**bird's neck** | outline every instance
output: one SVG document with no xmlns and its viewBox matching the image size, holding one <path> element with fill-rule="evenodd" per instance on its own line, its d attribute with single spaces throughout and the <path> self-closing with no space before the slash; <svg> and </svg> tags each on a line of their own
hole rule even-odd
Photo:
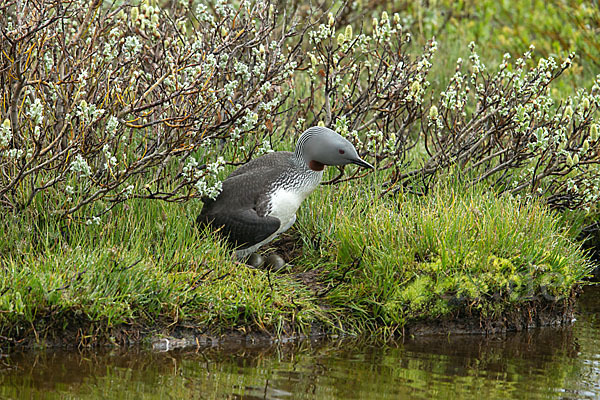
<svg viewBox="0 0 600 400">
<path fill-rule="evenodd" d="M 315 171 L 323 171 L 325 166 L 324 164 L 314 160 L 310 160 L 308 163 L 308 166 L 310 170 Z"/>
<path fill-rule="evenodd" d="M 297 167 L 289 171 L 294 175 L 298 175 L 306 177 L 306 181 L 316 182 L 320 182 L 322 177 L 325 165 L 316 161 L 306 161 L 301 153 L 295 152 L 293 158 L 294 162 Z"/>
<path fill-rule="evenodd" d="M 316 172 L 323 172 L 325 165 L 315 160 L 309 160 L 305 158 L 303 153 L 296 151 L 294 154 L 294 160 L 298 167 L 303 173 Z"/>
<path fill-rule="evenodd" d="M 303 134 L 300 138 L 297 144 L 294 154 L 295 158 L 298 162 L 302 164 L 303 169 L 307 169 L 311 171 L 318 172 L 323 171 L 325 166 L 324 164 L 318 161 L 310 159 L 310 157 L 307 157 L 305 153 L 306 147 L 306 143 L 311 135 Z"/>
</svg>

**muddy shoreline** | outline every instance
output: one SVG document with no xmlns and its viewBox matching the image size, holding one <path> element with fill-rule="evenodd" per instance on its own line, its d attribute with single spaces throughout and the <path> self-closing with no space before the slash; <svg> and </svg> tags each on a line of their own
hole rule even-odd
<svg viewBox="0 0 600 400">
<path fill-rule="evenodd" d="M 67 349 L 112 346 L 116 347 L 147 346 L 158 352 L 184 348 L 227 347 L 256 345 L 261 346 L 288 343 L 308 339 L 334 339 L 346 336 L 341 330 L 329 329 L 322 325 L 313 325 L 309 334 L 297 333 L 291 326 L 286 330 L 292 334 L 285 333 L 278 335 L 272 332 L 253 331 L 247 327 L 218 333 L 209 327 L 191 326 L 182 324 L 147 327 L 124 324 L 105 331 L 92 332 L 94 326 L 85 323 L 77 328 L 47 331 L 44 337 L 36 336 L 33 331 L 16 340 L 0 336 L 0 353 L 7 353 L 11 351 L 41 348 L 58 348 Z M 395 334 L 398 339 L 413 337 L 474 334 L 493 335 L 516 331 L 522 331 L 547 326 L 568 326 L 574 321 L 575 296 L 567 300 L 556 302 L 533 301 L 517 307 L 511 312 L 492 319 L 486 319 L 476 313 L 461 311 L 452 316 L 435 320 L 413 321 L 407 324 Z"/>
</svg>

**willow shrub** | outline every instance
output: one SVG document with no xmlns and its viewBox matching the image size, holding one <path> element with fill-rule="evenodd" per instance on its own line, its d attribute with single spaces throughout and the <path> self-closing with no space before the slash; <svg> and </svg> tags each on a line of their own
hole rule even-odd
<svg viewBox="0 0 600 400">
<path fill-rule="evenodd" d="M 273 126 L 281 126 L 280 109 L 290 93 L 289 81 L 296 67 L 297 50 L 287 48 L 301 32 L 291 20 L 277 18 L 277 9 L 266 3 L 247 4 L 236 8 L 224 3 L 210 9 L 202 3 L 170 2 L 165 9 L 156 1 L 110 4 L 75 0 L 51 2 L 33 0 L 26 2 L 13 2 L 0 6 L 2 85 L 0 141 L 0 203 L 4 209 L 23 210 L 32 205 L 36 197 L 43 197 L 45 211 L 62 216 L 75 215 L 91 223 L 99 223 L 101 217 L 115 205 L 128 199 L 139 198 L 183 201 L 195 196 L 216 197 L 221 185 L 215 177 L 225 163 L 219 148 L 229 144 L 236 149 L 234 160 L 244 161 L 269 148 Z M 94 208 L 78 214 L 92 204 Z"/>
<path fill-rule="evenodd" d="M 117 204 L 135 198 L 183 201 L 204 196 L 215 197 L 220 191 L 219 175 L 225 164 L 237 164 L 278 147 L 281 140 L 291 145 L 294 135 L 311 125 L 325 123 L 351 139 L 364 157 L 375 159 L 378 169 L 391 171 L 387 190 L 414 183 L 419 176 L 426 191 L 437 174 L 457 167 L 476 172 L 471 184 L 482 182 L 513 193 L 542 198 L 555 207 L 589 207 L 597 201 L 600 83 L 569 98 L 555 99 L 549 95 L 552 83 L 570 66 L 573 58 L 532 60 L 530 51 L 513 61 L 508 55 L 493 68 L 486 67 L 473 45 L 445 88 L 436 88 L 430 75 L 438 43 L 431 38 L 421 50 L 410 45 L 412 36 L 401 15 L 384 13 L 363 26 L 342 25 L 345 7 L 335 14 L 301 7 L 298 15 L 267 1 L 235 4 L 224 2 L 161 2 L 153 0 L 112 4 L 77 0 L 55 3 L 36 1 L 13 2 L 0 6 L 2 97 L 0 105 L 0 203 L 4 210 L 21 211 L 41 204 L 43 212 L 97 224 Z M 342 173 L 332 181 L 344 180 Z"/>
<path fill-rule="evenodd" d="M 335 17 L 332 13 L 310 32 L 306 66 L 310 85 L 309 101 L 303 101 L 304 114 L 310 115 L 351 138 L 363 154 L 376 160 L 377 168 L 392 171 L 386 190 L 395 190 L 400 186 L 410 185 L 413 190 L 427 191 L 436 181 L 437 174 L 459 169 L 467 173 L 471 186 L 481 183 L 522 197 L 541 198 L 554 208 L 591 208 L 597 203 L 600 184 L 600 76 L 588 78 L 588 88 L 577 88 L 572 95 L 561 97 L 552 91 L 561 75 L 573 65 L 576 55 L 572 53 L 562 59 L 552 57 L 533 59 L 534 45 L 516 57 L 507 52 L 497 60 L 483 60 L 478 52 L 476 43 L 464 44 L 464 56 L 456 59 L 454 74 L 448 79 L 430 74 L 436 61 L 446 64 L 449 60 L 437 60 L 435 54 L 438 46 L 435 38 L 430 39 L 416 57 L 409 56 L 416 48 L 410 45 L 415 28 L 399 13 L 389 14 L 385 11 L 357 29 L 351 26 L 338 26 L 336 19 L 347 20 L 346 9 L 341 8 Z M 342 180 L 341 174 L 332 181 Z"/>
</svg>

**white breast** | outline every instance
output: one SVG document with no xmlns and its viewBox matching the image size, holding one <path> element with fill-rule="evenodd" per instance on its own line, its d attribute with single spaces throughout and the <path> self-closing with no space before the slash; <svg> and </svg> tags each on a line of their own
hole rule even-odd
<svg viewBox="0 0 600 400">
<path fill-rule="evenodd" d="M 275 217 L 279 219 L 281 224 L 277 233 L 281 233 L 289 229 L 296 219 L 295 215 L 302 202 L 313 190 L 291 190 L 282 188 L 276 190 L 272 195 L 271 199 L 269 216 Z"/>
<path fill-rule="evenodd" d="M 267 216 L 277 217 L 280 221 L 280 226 L 278 230 L 263 241 L 245 249 L 235 251 L 239 259 L 252 253 L 265 244 L 270 242 L 281 233 L 286 231 L 292 226 L 296 219 L 296 213 L 301 204 L 318 186 L 322 176 L 322 173 L 315 173 L 311 178 L 306 180 L 303 185 L 291 188 L 281 187 L 277 189 L 271 194 L 270 203 L 270 211 Z"/>
<path fill-rule="evenodd" d="M 270 242 L 281 233 L 287 231 L 294 223 L 296 219 L 296 212 L 302 202 L 314 189 L 314 186 L 311 190 L 294 191 L 281 188 L 277 190 L 272 194 L 270 206 L 271 210 L 268 215 L 280 219 L 280 226 L 277 231 L 264 240 L 248 248 L 236 251 L 237 258 L 242 258 L 253 253 L 259 248 L 265 244 Z"/>
</svg>

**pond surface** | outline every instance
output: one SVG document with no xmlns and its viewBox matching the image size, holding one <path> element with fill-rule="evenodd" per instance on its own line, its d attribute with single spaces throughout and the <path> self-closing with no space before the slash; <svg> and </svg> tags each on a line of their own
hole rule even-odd
<svg viewBox="0 0 600 400">
<path fill-rule="evenodd" d="M 600 399 L 600 288 L 588 287 L 578 301 L 577 320 L 573 326 L 562 328 L 545 328 L 523 333 L 515 333 L 492 337 L 468 336 L 415 338 L 393 346 L 368 345 L 349 340 L 337 342 L 303 342 L 290 345 L 256 348 L 181 350 L 161 353 L 131 349 L 77 353 L 52 351 L 15 354 L 0 359 L 0 398 L 13 399 L 253 399 L 359 399 L 438 398 L 526 398 Z"/>
</svg>

